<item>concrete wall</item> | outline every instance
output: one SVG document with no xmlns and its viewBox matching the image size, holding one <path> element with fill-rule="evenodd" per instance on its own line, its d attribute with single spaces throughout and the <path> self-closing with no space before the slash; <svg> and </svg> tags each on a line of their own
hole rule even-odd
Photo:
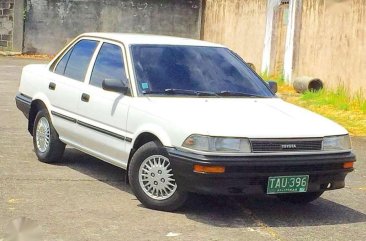
<svg viewBox="0 0 366 241">
<path fill-rule="evenodd" d="M 210 41 L 217 42 L 228 46 L 236 52 L 248 62 L 253 63 L 258 71 L 260 70 L 264 45 L 264 40 L 266 16 L 266 5 L 267 1 L 263 0 L 206 0 L 203 17 L 203 29 L 202 31 L 203 39 Z"/>
<path fill-rule="evenodd" d="M 13 41 L 12 43 L 13 37 L 13 21 L 14 15 L 13 17 L 14 0 L 0 0 L 0 51 L 9 50 L 11 50 L 13 46 Z"/>
<path fill-rule="evenodd" d="M 328 87 L 335 87 L 340 84 L 343 84 L 354 92 L 363 89 L 366 94 L 366 1 L 362 0 L 303 0 L 300 36 L 297 57 L 295 61 L 294 72 L 295 76 L 307 75 L 317 77 L 325 81 Z"/>
<path fill-rule="evenodd" d="M 25 27 L 24 48 L 24 52 L 32 52 L 54 54 L 71 39 L 84 32 L 100 31 L 109 32 L 125 32 L 148 33 L 179 36 L 195 38 L 200 38 L 201 20 L 201 0 L 94 0 L 27 0 Z"/>
<path fill-rule="evenodd" d="M 18 53 L 22 52 L 23 42 L 23 33 L 24 31 L 23 24 L 24 0 L 0 0 L 0 51 L 10 52 L 14 53 Z"/>
</svg>

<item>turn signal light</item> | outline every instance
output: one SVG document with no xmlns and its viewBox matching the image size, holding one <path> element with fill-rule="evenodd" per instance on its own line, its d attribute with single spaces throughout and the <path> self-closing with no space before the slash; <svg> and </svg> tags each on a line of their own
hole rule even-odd
<svg viewBox="0 0 366 241">
<path fill-rule="evenodd" d="M 346 162 L 343 164 L 343 168 L 345 169 L 349 168 L 353 168 L 353 162 Z"/>
<path fill-rule="evenodd" d="M 194 172 L 201 173 L 224 173 L 225 171 L 225 167 L 223 166 L 206 166 L 198 165 L 194 165 L 194 169 L 193 167 Z"/>
</svg>

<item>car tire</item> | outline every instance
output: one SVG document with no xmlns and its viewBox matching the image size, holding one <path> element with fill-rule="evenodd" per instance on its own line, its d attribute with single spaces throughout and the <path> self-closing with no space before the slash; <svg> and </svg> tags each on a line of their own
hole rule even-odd
<svg viewBox="0 0 366 241">
<path fill-rule="evenodd" d="M 282 194 L 276 196 L 281 200 L 281 201 L 294 204 L 307 204 L 319 198 L 323 193 L 323 191 L 319 191 L 321 192 L 314 192 L 300 193 L 286 194 Z"/>
<path fill-rule="evenodd" d="M 52 163 L 57 162 L 61 160 L 65 149 L 65 144 L 60 141 L 58 134 L 54 128 L 51 121 L 47 110 L 42 108 L 37 114 L 35 118 L 33 132 L 33 141 L 34 149 L 39 161 L 46 163 Z"/>
<path fill-rule="evenodd" d="M 175 182 L 173 171 L 171 167 L 168 154 L 162 145 L 156 141 L 152 141 L 143 145 L 136 151 L 131 159 L 128 171 L 128 176 L 132 191 L 140 202 L 146 207 L 152 209 L 163 211 L 174 211 L 183 205 L 187 198 L 188 194 L 180 189 Z"/>
</svg>

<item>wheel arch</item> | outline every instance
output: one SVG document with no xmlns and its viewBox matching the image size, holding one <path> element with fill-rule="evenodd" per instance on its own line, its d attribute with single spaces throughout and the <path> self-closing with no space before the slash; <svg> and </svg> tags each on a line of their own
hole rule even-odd
<svg viewBox="0 0 366 241">
<path fill-rule="evenodd" d="M 129 163 L 133 155 L 136 151 L 138 149 L 143 145 L 151 141 L 156 141 L 160 143 L 163 145 L 162 141 L 159 138 L 159 137 L 151 132 L 147 131 L 145 131 L 136 136 L 132 144 L 132 147 L 129 155 L 129 159 L 128 163 Z"/>
<path fill-rule="evenodd" d="M 128 181 L 128 171 L 131 159 L 134 154 L 140 147 L 149 142 L 154 141 L 158 142 L 160 145 L 165 146 L 167 142 L 164 142 L 164 140 L 152 131 L 141 131 L 136 137 L 132 143 L 127 165 L 126 180 L 127 183 Z M 165 141 L 167 141 L 166 138 Z"/>
<path fill-rule="evenodd" d="M 43 98 L 35 97 L 32 101 L 29 113 L 28 124 L 28 130 L 31 135 L 33 135 L 33 131 L 35 118 L 40 109 L 46 109 L 49 113 L 49 107 L 48 109 L 49 103 L 49 102 Z M 52 122 L 52 118 L 50 114 L 50 116 Z"/>
</svg>

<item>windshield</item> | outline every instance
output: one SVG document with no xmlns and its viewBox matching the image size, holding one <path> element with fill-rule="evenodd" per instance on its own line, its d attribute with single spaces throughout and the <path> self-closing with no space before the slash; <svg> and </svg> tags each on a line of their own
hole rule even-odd
<svg viewBox="0 0 366 241">
<path fill-rule="evenodd" d="M 132 45 L 131 48 L 138 88 L 139 93 L 144 94 L 165 95 L 170 94 L 189 95 L 234 96 L 263 97 L 272 97 L 274 96 L 267 86 L 245 63 L 227 48 L 200 46 L 183 46 L 161 45 Z"/>
</svg>

